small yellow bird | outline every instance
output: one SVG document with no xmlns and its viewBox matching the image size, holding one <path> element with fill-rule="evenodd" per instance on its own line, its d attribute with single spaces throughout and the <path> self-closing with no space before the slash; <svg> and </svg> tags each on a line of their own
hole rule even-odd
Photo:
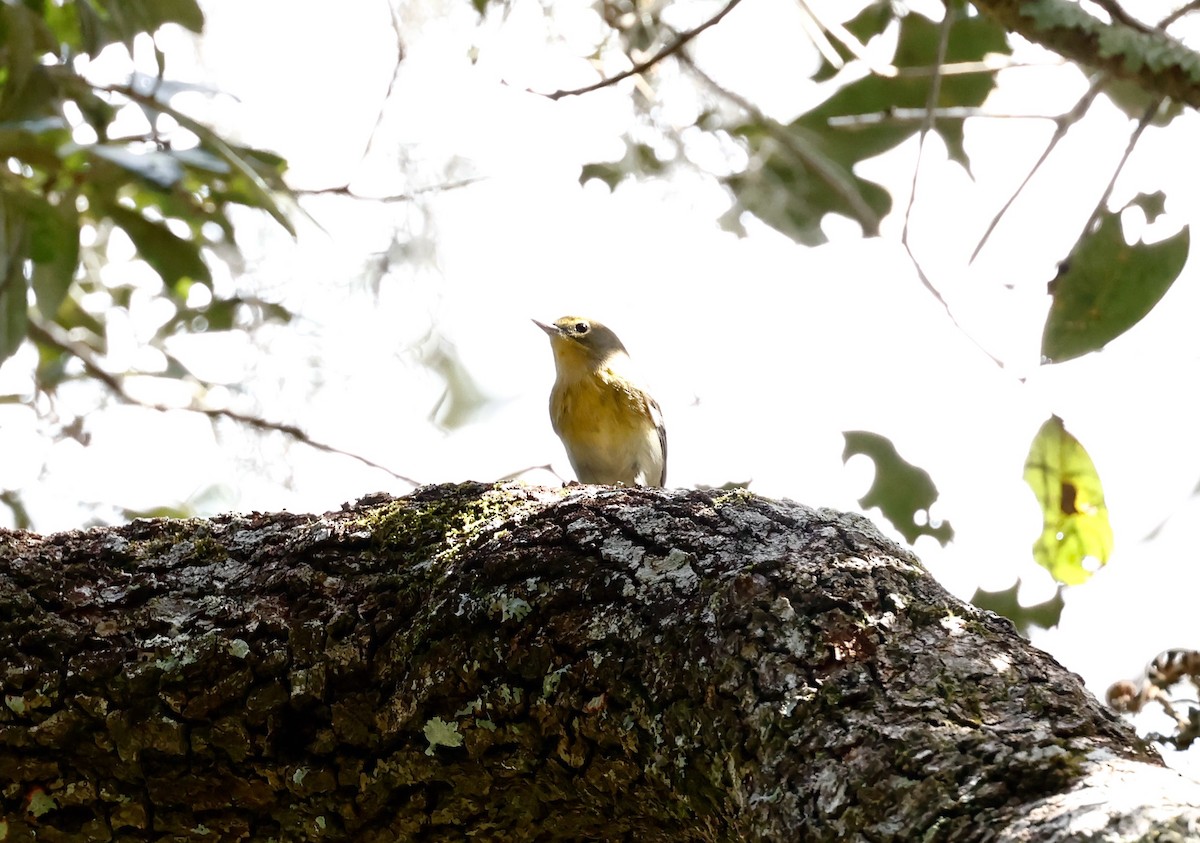
<svg viewBox="0 0 1200 843">
<path fill-rule="evenodd" d="M 549 325 L 533 320 L 550 338 L 557 374 L 550 398 L 550 414 L 553 428 L 563 443 L 578 480 L 583 483 L 664 486 L 666 477 L 666 434 L 658 404 L 637 381 L 628 353 L 614 332 L 596 320 L 568 315 Z"/>
</svg>

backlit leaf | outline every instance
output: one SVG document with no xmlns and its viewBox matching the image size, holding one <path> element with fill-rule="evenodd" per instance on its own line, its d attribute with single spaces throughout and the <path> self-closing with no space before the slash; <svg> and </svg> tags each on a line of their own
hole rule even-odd
<svg viewBox="0 0 1200 843">
<path fill-rule="evenodd" d="M 170 285 L 180 278 L 189 278 L 207 283 L 211 282 L 210 272 L 200 255 L 199 247 L 194 242 L 181 238 L 169 230 L 164 223 L 150 221 L 138 212 L 121 205 L 113 204 L 106 209 L 110 217 L 127 233 L 137 249 L 139 255 Z"/>
<path fill-rule="evenodd" d="M 1100 479 L 1091 458 L 1080 442 L 1066 430 L 1060 417 L 1052 416 L 1039 430 L 1032 443 L 1024 468 L 1024 479 L 1033 491 L 1043 512 L 1043 529 L 1033 548 L 1034 557 L 1057 581 L 1069 585 L 1085 582 L 1094 572 L 1107 563 L 1112 549 L 1113 537 Z"/>
</svg>

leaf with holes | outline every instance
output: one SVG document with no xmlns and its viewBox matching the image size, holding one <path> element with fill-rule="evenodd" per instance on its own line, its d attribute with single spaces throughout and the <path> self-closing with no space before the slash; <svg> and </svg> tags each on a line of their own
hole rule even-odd
<svg viewBox="0 0 1200 843">
<path fill-rule="evenodd" d="M 878 506 L 885 516 L 911 545 L 921 535 L 930 535 L 944 546 L 953 538 L 954 532 L 949 522 L 942 522 L 934 526 L 929 517 L 929 511 L 939 494 L 928 473 L 904 460 L 890 440 L 876 433 L 865 431 L 844 431 L 845 444 L 842 461 L 848 461 L 851 456 L 859 454 L 867 456 L 875 463 L 875 477 L 871 487 L 859 503 L 864 509 Z"/>
</svg>

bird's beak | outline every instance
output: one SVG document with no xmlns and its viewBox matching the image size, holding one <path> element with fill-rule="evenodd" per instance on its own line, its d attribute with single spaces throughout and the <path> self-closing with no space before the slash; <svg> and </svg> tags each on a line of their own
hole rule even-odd
<svg viewBox="0 0 1200 843">
<path fill-rule="evenodd" d="M 530 320 L 545 332 L 551 337 L 558 336 L 560 333 L 559 329 L 555 326 L 545 324 L 535 319 Z"/>
</svg>

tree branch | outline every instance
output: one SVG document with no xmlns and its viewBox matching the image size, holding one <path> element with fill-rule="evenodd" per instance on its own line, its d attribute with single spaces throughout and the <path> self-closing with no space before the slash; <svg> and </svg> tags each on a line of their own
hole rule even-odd
<svg viewBox="0 0 1200 843">
<path fill-rule="evenodd" d="M 699 34 L 718 23 L 742 1 L 740 0 L 731 0 L 715 15 L 697 27 L 679 34 L 675 40 L 650 58 L 615 76 L 581 88 L 569 90 L 560 90 L 546 95 L 549 99 L 556 100 L 566 97 L 584 94 L 610 86 L 633 76 L 640 75 L 668 57 L 678 52 Z"/>
<path fill-rule="evenodd" d="M 1071 0 L 972 0 L 975 6 L 1014 33 L 1054 51 L 1075 62 L 1107 72 L 1116 78 L 1130 80 L 1151 94 L 1173 99 L 1194 108 L 1200 108 L 1200 55 L 1160 29 L 1148 31 L 1115 19 L 1109 24 Z"/>
<path fill-rule="evenodd" d="M 865 518 L 745 493 L 579 486 L 566 489 L 468 483 L 429 487 L 402 499 L 379 494 L 325 515 L 259 513 L 187 520 L 157 519 L 48 537 L 0 529 L 0 815 L 9 840 L 177 839 L 323 841 L 336 840 L 935 841 L 939 843 L 1183 840 L 1200 820 L 1200 786 L 1171 770 L 1067 670 L 1028 642 L 1004 618 L 963 603 L 938 586 L 912 554 L 882 537 Z"/>
</svg>

